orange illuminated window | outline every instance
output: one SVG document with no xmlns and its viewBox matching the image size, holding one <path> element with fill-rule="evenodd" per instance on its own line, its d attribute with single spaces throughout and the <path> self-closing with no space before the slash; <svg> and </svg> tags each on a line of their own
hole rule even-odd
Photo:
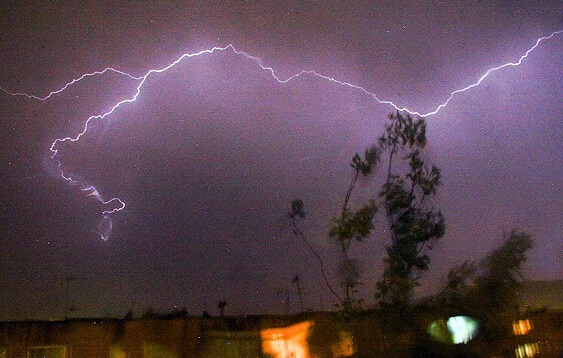
<svg viewBox="0 0 563 358">
<path fill-rule="evenodd" d="M 307 342 L 307 337 L 309 333 L 309 329 L 314 323 L 308 321 L 282 328 L 273 328 L 261 330 L 262 346 L 264 353 L 270 354 L 275 358 L 310 358 Z"/>
<path fill-rule="evenodd" d="M 527 320 L 522 320 L 514 321 L 513 324 L 513 331 L 515 335 L 526 335 L 533 328 L 529 319 L 525 319 Z"/>
</svg>

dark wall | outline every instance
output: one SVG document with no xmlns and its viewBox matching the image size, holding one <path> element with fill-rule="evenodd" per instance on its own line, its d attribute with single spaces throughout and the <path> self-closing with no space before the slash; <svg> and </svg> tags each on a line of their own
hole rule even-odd
<svg viewBox="0 0 563 358">
<path fill-rule="evenodd" d="M 423 312 L 407 317 L 389 317 L 380 313 L 372 312 L 353 317 L 332 313 L 314 313 L 292 316 L 254 316 L 249 317 L 154 319 L 124 320 L 74 320 L 55 322 L 10 322 L 0 323 L 0 348 L 7 349 L 7 358 L 26 358 L 29 347 L 48 346 L 67 346 L 67 358 L 137 358 L 249 358 L 268 357 L 263 351 L 261 334 L 265 329 L 290 327 L 303 322 L 311 322 L 308 330 L 307 345 L 310 355 L 317 358 L 334 357 L 336 353 L 349 354 L 348 348 L 353 348 L 353 358 L 374 357 L 465 357 L 482 356 L 484 351 L 488 354 L 491 347 L 486 347 L 486 339 L 478 337 L 467 346 L 441 345 L 431 340 L 425 331 L 428 324 L 437 317 L 431 312 Z M 540 312 L 527 315 L 534 327 L 526 336 L 511 335 L 511 327 L 507 327 L 508 339 L 502 342 L 506 352 L 514 355 L 514 349 L 519 345 L 536 342 L 540 342 L 541 357 L 557 357 L 563 350 L 563 312 Z M 350 344 L 346 346 L 347 338 Z"/>
</svg>

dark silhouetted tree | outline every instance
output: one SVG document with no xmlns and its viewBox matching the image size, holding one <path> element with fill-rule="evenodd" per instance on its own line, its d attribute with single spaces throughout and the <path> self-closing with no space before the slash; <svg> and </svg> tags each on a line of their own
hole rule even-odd
<svg viewBox="0 0 563 358">
<path fill-rule="evenodd" d="M 354 171 L 353 175 L 344 198 L 342 209 L 340 216 L 332 219 L 332 225 L 329 232 L 329 237 L 335 239 L 341 249 L 343 257 L 338 270 L 338 275 L 342 286 L 344 290 L 344 297 L 340 304 L 344 310 L 350 310 L 361 309 L 362 301 L 355 298 L 356 287 L 360 282 L 360 278 L 362 274 L 360 259 L 349 257 L 349 252 L 352 242 L 356 241 L 360 242 L 369 237 L 373 229 L 373 219 L 377 211 L 377 205 L 375 201 L 371 200 L 366 204 L 354 211 L 349 208 L 350 199 L 360 175 L 366 177 L 370 174 L 379 161 L 380 157 L 380 152 L 378 147 L 372 146 L 365 151 L 363 159 L 357 152 L 354 156 L 350 165 Z"/>
<path fill-rule="evenodd" d="M 450 269 L 447 275 L 445 287 L 443 289 L 435 298 L 438 302 L 440 306 L 444 306 L 456 308 L 460 308 L 462 306 L 464 298 L 474 283 L 474 276 L 477 269 L 474 263 L 469 261 L 465 261 L 460 265 Z"/>
<path fill-rule="evenodd" d="M 471 311 L 482 323 L 481 330 L 484 336 L 493 347 L 499 346 L 511 333 L 511 323 L 517 312 L 517 293 L 523 279 L 522 274 L 522 265 L 527 259 L 526 253 L 534 246 L 530 235 L 525 232 L 513 230 L 505 241 L 502 246 L 490 253 L 483 262 L 484 272 L 475 279 L 475 286 L 467 298 Z"/>
<path fill-rule="evenodd" d="M 497 354 L 511 347 L 502 347 L 506 340 L 511 334 L 511 322 L 517 315 L 517 293 L 523 279 L 522 274 L 522 267 L 527 259 L 527 253 L 533 246 L 533 241 L 529 234 L 522 231 L 512 230 L 501 246 L 493 251 L 479 263 L 466 262 L 450 271 L 448 275 L 446 287 L 436 299 L 437 304 L 451 311 L 469 315 L 477 319 L 480 323 L 480 336 L 489 343 L 490 350 L 489 355 Z"/>
<path fill-rule="evenodd" d="M 363 159 L 357 152 L 354 156 L 350 165 L 354 171 L 353 175 L 345 196 L 340 216 L 333 219 L 333 224 L 329 232 L 329 236 L 336 239 L 341 248 L 344 257 L 347 258 L 352 241 L 361 241 L 369 236 L 373 227 L 372 221 L 377 209 L 376 201 L 370 201 L 356 211 L 350 210 L 348 206 L 353 191 L 360 175 L 367 177 L 372 171 L 374 167 L 379 161 L 380 153 L 378 147 L 372 146 L 366 150 Z"/>
<path fill-rule="evenodd" d="M 377 292 L 375 296 L 381 305 L 406 306 L 410 304 L 413 292 L 422 271 L 428 270 L 430 259 L 427 253 L 432 247 L 432 243 L 443 236 L 445 232 L 445 221 L 440 211 L 432 205 L 432 199 L 441 183 L 441 171 L 435 166 L 427 167 L 421 153 L 427 143 L 425 119 L 398 112 L 389 116 L 390 123 L 385 126 L 385 132 L 379 139 L 379 147 L 388 155 L 387 173 L 386 180 L 379 195 L 383 200 L 386 216 L 388 220 L 391 244 L 386 247 L 387 256 L 383 275 L 376 285 Z"/>
<path fill-rule="evenodd" d="M 360 177 L 368 177 L 380 161 L 382 154 L 388 155 L 387 176 L 378 197 L 383 201 L 392 243 L 386 247 L 387 254 L 385 270 L 381 279 L 377 284 L 378 291 L 376 296 L 382 304 L 405 305 L 409 303 L 420 272 L 427 270 L 430 260 L 427 252 L 431 247 L 432 242 L 444 235 L 445 226 L 442 214 L 432 206 L 432 198 L 440 184 L 441 176 L 440 170 L 436 166 L 428 167 L 420 154 L 426 143 L 426 123 L 423 119 L 398 112 L 389 116 L 390 123 L 386 125 L 384 134 L 379 138 L 378 145 L 369 147 L 365 152 L 363 158 L 356 152 L 350 164 L 354 172 L 345 194 L 340 215 L 332 219 L 329 237 L 335 240 L 341 249 L 342 259 L 338 269 L 338 274 L 344 293 L 342 298 L 333 289 L 325 273 L 322 259 L 308 242 L 298 224 L 298 220 L 304 218 L 303 204 L 302 200 L 294 200 L 289 217 L 293 225 L 295 235 L 301 237 L 319 260 L 324 280 L 331 292 L 339 300 L 339 306 L 345 310 L 355 310 L 361 306 L 361 301 L 355 299 L 354 295 L 362 274 L 361 260 L 349 257 L 350 249 L 353 242 L 361 242 L 370 236 L 373 230 L 373 219 L 378 210 L 377 200 L 373 199 L 356 209 L 350 209 L 351 197 Z"/>
<path fill-rule="evenodd" d="M 533 246 L 533 241 L 529 234 L 522 231 L 512 230 L 503 245 L 488 255 L 484 262 L 485 273 L 476 279 L 476 286 L 479 291 L 479 295 L 481 303 L 493 308 L 502 310 L 508 308 L 513 309 L 516 303 L 516 293 L 522 281 L 522 265 L 527 259 L 526 254 Z"/>
</svg>

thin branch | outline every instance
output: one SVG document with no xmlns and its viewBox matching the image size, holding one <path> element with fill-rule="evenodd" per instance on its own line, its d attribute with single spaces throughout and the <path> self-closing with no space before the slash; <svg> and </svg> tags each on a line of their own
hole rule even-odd
<svg viewBox="0 0 563 358">
<path fill-rule="evenodd" d="M 358 168 L 356 168 L 356 172 L 350 184 L 346 194 L 343 206 L 342 212 L 343 216 L 345 211 L 346 211 L 349 200 L 352 192 L 354 188 L 356 183 L 359 176 L 360 169 Z"/>
<path fill-rule="evenodd" d="M 426 241 L 423 241 L 421 246 L 419 250 L 418 251 L 417 255 L 421 253 L 424 247 L 425 247 Z"/>
<path fill-rule="evenodd" d="M 360 170 L 359 168 L 356 168 L 356 171 L 354 177 L 353 177 L 346 193 L 344 202 L 341 215 L 341 226 L 344 222 L 344 219 L 347 208 L 350 198 L 359 176 Z M 350 247 L 352 239 L 350 238 L 345 241 L 341 241 L 341 246 L 342 248 L 343 254 L 347 259 L 348 255 L 348 251 Z"/>
<path fill-rule="evenodd" d="M 290 216 L 290 220 L 297 236 L 300 236 L 305 244 L 319 261 L 321 273 L 326 285 L 332 294 L 336 297 L 338 301 L 342 304 L 342 300 L 340 297 L 332 287 L 326 275 L 324 268 L 324 264 L 322 258 L 312 246 L 306 239 L 304 233 L 300 229 L 297 224 L 294 216 Z"/>
</svg>

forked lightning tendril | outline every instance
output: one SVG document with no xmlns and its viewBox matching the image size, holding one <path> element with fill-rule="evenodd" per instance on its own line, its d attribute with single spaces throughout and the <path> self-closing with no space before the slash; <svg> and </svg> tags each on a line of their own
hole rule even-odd
<svg viewBox="0 0 563 358">
<path fill-rule="evenodd" d="M 451 92 L 446 100 L 437 106 L 434 110 L 427 113 L 423 113 L 399 106 L 392 101 L 379 99 L 376 94 L 360 86 L 325 75 L 313 70 L 303 70 L 284 79 L 280 78 L 272 67 L 265 66 L 260 58 L 236 49 L 232 44 L 222 47 L 215 47 L 197 52 L 183 55 L 173 62 L 163 68 L 150 70 L 142 76 L 135 76 L 108 66 L 103 70 L 84 74 L 77 78 L 72 80 L 59 89 L 53 91 L 42 97 L 37 95 L 20 92 L 11 92 L 1 87 L 0 90 L 11 96 L 22 96 L 36 100 L 45 101 L 61 93 L 74 84 L 86 78 L 105 74 L 111 72 L 128 78 L 138 83 L 131 97 L 117 102 L 108 110 L 102 113 L 90 116 L 85 122 L 82 131 L 75 135 L 55 139 L 49 148 L 52 153 L 51 157 L 57 165 L 60 177 L 70 184 L 78 185 L 88 196 L 92 196 L 106 206 L 114 204 L 113 208 L 102 211 L 102 216 L 107 222 L 107 229 L 96 231 L 104 241 L 109 238 L 113 224 L 110 215 L 125 208 L 125 203 L 120 199 L 115 197 L 108 200 L 104 199 L 95 186 L 89 184 L 82 179 L 74 178 L 63 171 L 58 155 L 57 144 L 68 141 L 77 142 L 88 131 L 90 123 L 94 120 L 100 120 L 111 114 L 122 105 L 136 101 L 146 80 L 152 75 L 158 74 L 166 71 L 182 61 L 187 59 L 217 52 L 230 50 L 234 53 L 252 61 L 258 65 L 260 69 L 270 73 L 271 77 L 281 84 L 287 83 L 301 76 L 308 75 L 313 76 L 360 91 L 367 95 L 380 104 L 390 106 L 396 110 L 423 117 L 428 117 L 434 115 L 447 106 L 455 96 L 478 86 L 492 73 L 507 67 L 519 66 L 525 58 L 544 41 L 563 33 L 562 29 L 537 39 L 534 45 L 527 50 L 516 62 L 510 62 L 489 69 L 476 81 L 463 88 Z"/>
</svg>

